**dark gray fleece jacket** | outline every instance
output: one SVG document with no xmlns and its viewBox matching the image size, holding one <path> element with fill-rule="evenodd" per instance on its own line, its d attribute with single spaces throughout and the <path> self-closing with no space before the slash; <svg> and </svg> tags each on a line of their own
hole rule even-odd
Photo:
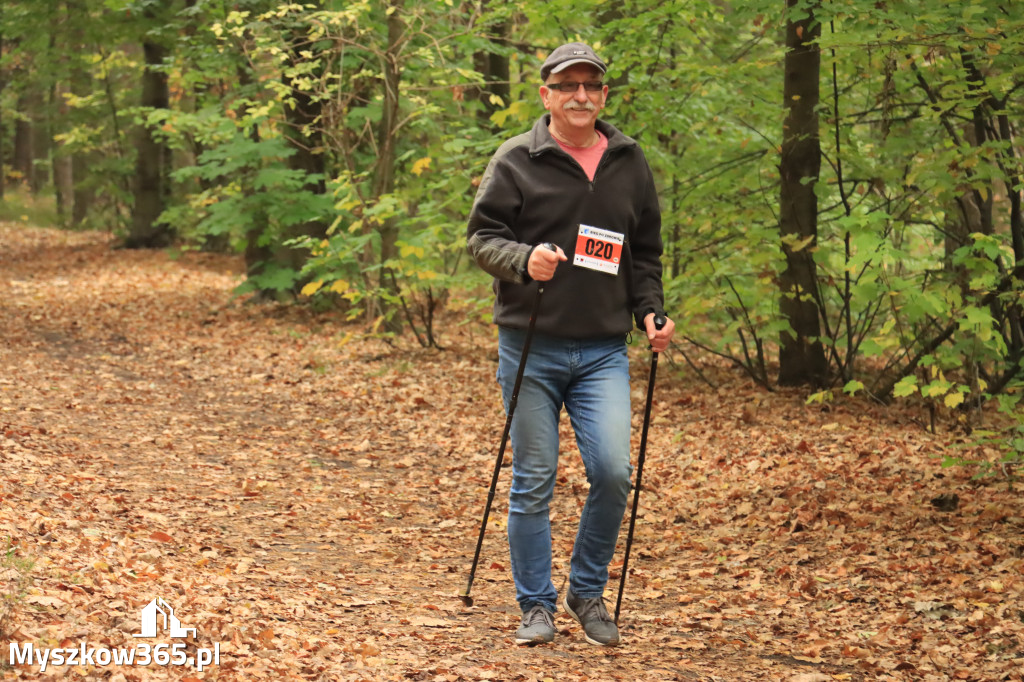
<svg viewBox="0 0 1024 682">
<path fill-rule="evenodd" d="M 494 323 L 511 328 L 528 328 L 537 288 L 530 286 L 525 264 L 533 247 L 547 241 L 562 247 L 570 261 L 559 264 L 552 281 L 547 281 L 535 328 L 541 333 L 570 338 L 593 338 L 628 333 L 649 312 L 663 313 L 661 216 L 652 173 L 639 145 L 610 124 L 599 120 L 596 127 L 608 138 L 608 147 L 591 182 L 580 165 L 554 141 L 548 129 L 549 115 L 545 113 L 530 130 L 503 143 L 489 163 L 482 178 L 469 219 L 467 233 L 469 252 L 483 270 L 495 277 Z M 617 276 L 575 265 L 573 259 L 581 224 L 621 234 L 624 242 Z"/>
</svg>

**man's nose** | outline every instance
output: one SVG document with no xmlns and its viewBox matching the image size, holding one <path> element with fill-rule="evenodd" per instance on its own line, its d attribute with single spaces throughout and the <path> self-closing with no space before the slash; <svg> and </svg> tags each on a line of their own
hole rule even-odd
<svg viewBox="0 0 1024 682">
<path fill-rule="evenodd" d="M 577 101 L 587 101 L 588 97 L 583 83 L 580 83 L 577 88 L 574 94 L 574 99 Z"/>
</svg>

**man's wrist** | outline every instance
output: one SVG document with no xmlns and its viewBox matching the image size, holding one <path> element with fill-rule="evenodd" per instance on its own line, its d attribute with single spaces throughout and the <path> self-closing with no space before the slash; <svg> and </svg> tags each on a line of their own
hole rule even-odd
<svg viewBox="0 0 1024 682">
<path fill-rule="evenodd" d="M 664 310 L 651 307 L 647 307 L 638 317 L 637 320 L 639 329 L 644 329 L 647 317 L 650 315 L 660 316 L 667 319 L 667 314 Z"/>
<path fill-rule="evenodd" d="M 526 252 L 526 256 L 522 263 L 519 273 L 523 283 L 529 283 L 533 279 L 529 273 L 529 262 L 533 252 L 538 246 L 534 245 Z"/>
</svg>

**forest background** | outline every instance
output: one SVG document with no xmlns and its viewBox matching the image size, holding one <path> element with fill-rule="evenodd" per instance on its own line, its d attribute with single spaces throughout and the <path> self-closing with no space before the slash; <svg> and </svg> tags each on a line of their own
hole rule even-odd
<svg viewBox="0 0 1024 682">
<path fill-rule="evenodd" d="M 388 0 L 294 4 L 259 0 L 3 0 L 0 5 L 0 543 L 0 637 L 54 647 L 88 641 L 127 647 L 139 626 L 138 609 L 163 590 L 206 644 L 224 642 L 226 660 L 202 679 L 665 680 L 1021 679 L 1022 565 L 1019 465 L 1024 458 L 1021 303 L 1024 250 L 1020 124 L 1024 94 L 1024 14 L 1006 1 L 520 1 Z M 537 69 L 550 48 L 575 38 L 590 42 L 609 63 L 609 120 L 641 143 L 655 172 L 664 214 L 666 307 L 680 327 L 660 377 L 624 621 L 627 645 L 596 655 L 563 613 L 555 646 L 526 650 L 506 641 L 518 622 L 501 541 L 501 495 L 485 545 L 476 607 L 458 601 L 501 426 L 487 339 L 492 293 L 464 251 L 465 220 L 486 162 L 498 145 L 540 116 Z M 564 457 L 553 514 L 558 546 L 567 552 L 585 474 L 579 461 Z M 83 679 L 198 679 L 192 671 L 80 670 Z M 0 674 L 36 680 L 32 666 L 0 661 Z"/>
<path fill-rule="evenodd" d="M 1024 454 L 1021 300 L 1024 251 L 1019 123 L 1024 102 L 1024 15 L 1000 0 L 907 3 L 872 0 L 763 2 L 523 0 L 515 3 L 398 0 L 298 3 L 204 0 L 6 0 L 0 16 L 0 128 L 5 212 L 22 216 L 26 206 L 46 206 L 59 226 L 112 231 L 124 247 L 230 251 L 244 254 L 247 274 L 239 292 L 339 309 L 377 335 L 413 334 L 423 346 L 443 346 L 438 316 L 475 321 L 490 315 L 487 280 L 464 255 L 465 219 L 484 165 L 502 139 L 526 129 L 540 113 L 537 66 L 552 46 L 576 38 L 592 43 L 610 64 L 608 119 L 642 143 L 657 177 L 664 214 L 666 307 L 681 326 L 674 350 L 703 378 L 699 358 L 725 358 L 761 386 L 808 385 L 808 401 L 833 401 L 845 394 L 916 401 L 929 411 L 930 425 L 961 429 L 977 444 L 992 446 L 1000 456 L 982 466 L 1018 464 Z M 985 410 L 1002 415 L 1001 428 L 986 428 Z"/>
</svg>

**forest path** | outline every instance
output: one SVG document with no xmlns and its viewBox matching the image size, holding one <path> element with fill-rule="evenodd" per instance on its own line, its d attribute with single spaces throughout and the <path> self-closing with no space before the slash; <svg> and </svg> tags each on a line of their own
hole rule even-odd
<svg viewBox="0 0 1024 682">
<path fill-rule="evenodd" d="M 443 353 L 346 335 L 358 329 L 299 308 L 244 304 L 230 296 L 239 279 L 237 259 L 202 254 L 112 250 L 105 235 L 0 225 L 0 540 L 13 542 L 13 556 L 34 561 L 25 593 L 5 622 L 7 639 L 40 647 L 135 647 L 141 608 L 161 596 L 199 637 L 189 648 L 220 646 L 221 662 L 203 671 L 177 666 L 0 667 L 4 679 L 41 679 L 68 674 L 80 679 L 339 680 L 1020 680 L 1024 657 L 1024 518 L 1021 497 L 1000 480 L 970 481 L 968 470 L 939 468 L 956 435 L 929 436 L 905 413 L 860 405 L 806 406 L 797 393 L 759 393 L 732 370 L 709 368 L 717 389 L 687 379 L 662 362 L 635 544 L 621 622 L 625 644 L 609 651 L 586 644 L 576 623 L 560 612 L 555 644 L 532 648 L 516 647 L 509 638 L 517 623 L 503 530 L 509 471 L 504 469 L 469 609 L 460 603 L 503 422 L 494 375 L 494 337 L 483 324 L 442 328 Z M 563 460 L 553 512 L 557 585 L 563 578 L 586 482 L 566 423 Z M 634 407 L 642 405 L 648 354 L 634 349 Z M 12 595 L 23 576 L 8 559 L 0 569 L 0 592 Z M 955 512 L 939 512 L 928 501 L 945 492 L 960 496 Z M 615 563 L 606 599 L 613 608 L 619 575 Z"/>
</svg>

